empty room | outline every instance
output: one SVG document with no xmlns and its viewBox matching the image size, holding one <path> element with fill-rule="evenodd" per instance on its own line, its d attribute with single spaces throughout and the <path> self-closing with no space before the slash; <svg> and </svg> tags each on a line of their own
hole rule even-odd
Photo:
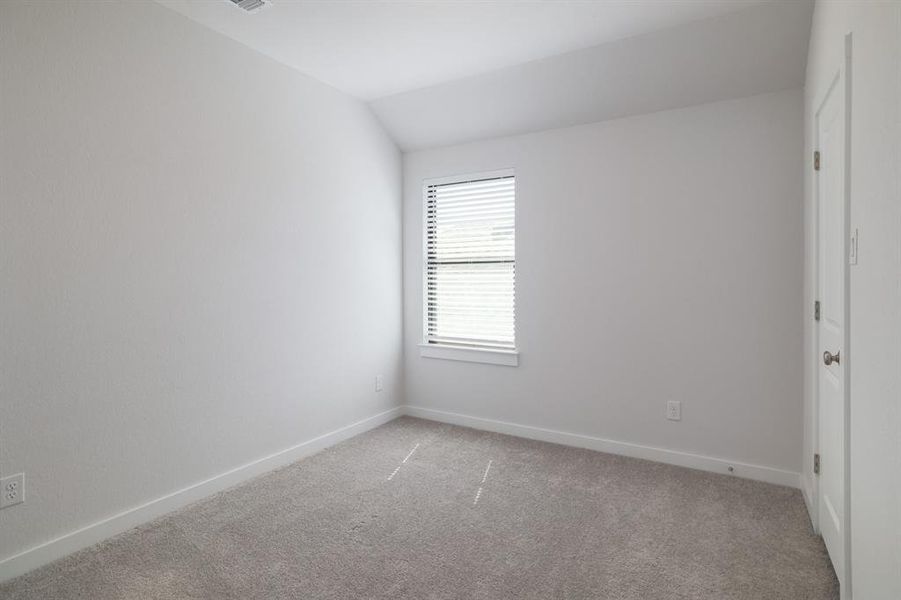
<svg viewBox="0 0 901 600">
<path fill-rule="evenodd" d="M 0 0 L 0 600 L 901 600 L 901 0 Z"/>
</svg>

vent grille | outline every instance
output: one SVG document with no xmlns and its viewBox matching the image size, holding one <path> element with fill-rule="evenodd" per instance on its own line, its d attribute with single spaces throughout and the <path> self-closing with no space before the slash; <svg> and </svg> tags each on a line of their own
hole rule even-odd
<svg viewBox="0 0 901 600">
<path fill-rule="evenodd" d="M 255 12 L 263 8 L 268 4 L 267 0 L 229 0 L 231 3 L 247 12 Z"/>
</svg>

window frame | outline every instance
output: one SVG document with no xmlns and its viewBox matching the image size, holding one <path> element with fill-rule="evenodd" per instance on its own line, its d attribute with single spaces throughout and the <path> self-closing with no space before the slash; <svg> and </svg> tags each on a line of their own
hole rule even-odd
<svg viewBox="0 0 901 600">
<path fill-rule="evenodd" d="M 514 348 L 510 350 L 505 349 L 470 347 L 463 347 L 437 343 L 430 343 L 428 339 L 428 190 L 431 186 L 470 182 L 506 177 L 516 177 L 515 171 L 511 168 L 424 179 L 421 190 L 421 279 L 421 341 L 419 345 L 421 357 L 517 367 L 519 352 L 517 340 L 514 336 Z M 514 216 L 516 213 L 516 201 L 514 195 Z M 514 304 L 515 302 L 515 283 L 514 285 Z"/>
</svg>

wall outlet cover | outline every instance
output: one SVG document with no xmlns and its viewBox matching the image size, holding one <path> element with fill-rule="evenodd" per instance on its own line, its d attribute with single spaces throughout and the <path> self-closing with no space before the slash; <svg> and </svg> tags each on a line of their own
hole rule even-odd
<svg viewBox="0 0 901 600">
<path fill-rule="evenodd" d="M 667 419 L 677 421 L 681 420 L 681 401 L 667 401 Z"/>
<path fill-rule="evenodd" d="M 0 509 L 6 508 L 25 502 L 25 488 L 24 473 L 19 473 L 14 475 L 0 479 Z"/>
</svg>

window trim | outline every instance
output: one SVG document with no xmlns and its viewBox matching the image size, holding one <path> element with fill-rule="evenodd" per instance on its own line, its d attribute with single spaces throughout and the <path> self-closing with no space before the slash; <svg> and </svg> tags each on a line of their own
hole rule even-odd
<svg viewBox="0 0 901 600">
<path fill-rule="evenodd" d="M 466 348 L 448 345 L 423 342 L 419 344 L 421 357 L 441 359 L 517 367 L 519 352 L 515 350 L 502 350 L 478 348 Z"/>
<path fill-rule="evenodd" d="M 421 297 L 420 302 L 421 314 L 421 328 L 420 357 L 518 367 L 518 345 L 511 350 L 474 347 L 466 347 L 443 344 L 429 343 L 427 335 L 428 319 L 428 259 L 427 221 L 428 217 L 427 202 L 428 188 L 432 186 L 466 182 L 505 177 L 515 177 L 515 168 L 502 169 L 425 179 L 422 183 L 420 204 L 421 208 Z"/>
</svg>

